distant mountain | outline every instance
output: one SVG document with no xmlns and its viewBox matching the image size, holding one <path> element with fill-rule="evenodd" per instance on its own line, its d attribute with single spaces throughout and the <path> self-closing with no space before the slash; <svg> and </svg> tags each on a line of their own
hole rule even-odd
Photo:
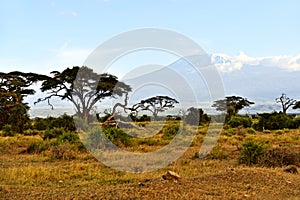
<svg viewBox="0 0 300 200">
<path fill-rule="evenodd" d="M 269 112 L 281 109 L 280 105 L 275 103 L 275 98 L 279 97 L 282 93 L 286 93 L 289 97 L 300 100 L 300 71 L 290 71 L 280 68 L 253 64 L 240 66 L 239 69 L 233 69 L 229 70 L 223 69 L 219 70 L 220 77 L 213 77 L 218 73 L 209 66 L 212 59 L 216 65 L 227 63 L 229 66 L 234 64 L 228 57 L 220 55 L 206 55 L 202 56 L 192 56 L 185 59 L 182 58 L 167 66 L 142 66 L 132 71 L 124 76 L 121 81 L 130 85 L 133 89 L 129 100 L 129 105 L 133 105 L 141 100 L 152 96 L 165 95 L 175 98 L 180 102 L 180 108 L 185 109 L 192 106 L 197 107 L 202 107 L 207 113 L 213 113 L 216 111 L 211 107 L 212 99 L 205 80 L 210 81 L 210 86 L 215 81 L 219 80 L 223 81 L 225 95 L 237 95 L 245 97 L 256 103 L 249 108 L 246 108 L 241 112 L 246 113 Z M 30 103 L 31 109 L 30 114 L 35 116 L 60 115 L 64 113 L 73 114 L 74 110 L 71 103 L 63 102 L 58 99 L 53 99 L 54 110 L 51 110 L 49 106 L 45 103 L 34 105 Z M 37 98 L 30 97 L 27 102 L 33 102 Z M 211 77 L 203 77 L 208 75 L 214 75 Z M 289 112 L 296 112 L 293 109 Z M 212 88 L 217 90 L 221 88 Z M 200 72 L 196 69 L 200 68 Z"/>
<path fill-rule="evenodd" d="M 223 85 L 225 90 L 225 95 L 239 95 L 247 98 L 257 103 L 247 110 L 247 112 L 268 112 L 281 109 L 280 105 L 275 103 L 275 98 L 279 97 L 281 93 L 285 93 L 290 97 L 296 99 L 300 99 L 300 71 L 290 71 L 276 67 L 272 67 L 259 65 L 244 65 L 239 69 L 228 72 L 224 71 L 219 71 L 221 77 L 223 81 Z M 164 93 L 174 97 L 177 96 L 184 106 L 192 106 L 196 105 L 195 98 L 202 105 L 206 105 L 206 110 L 211 110 L 209 101 L 211 100 L 205 81 L 202 74 L 196 71 L 194 67 L 185 59 L 180 59 L 175 62 L 158 70 L 144 70 L 151 72 L 139 76 L 135 74 L 133 79 L 131 74 L 128 76 L 123 77 L 122 81 L 124 81 L 132 86 L 135 91 L 139 91 L 133 96 L 139 99 Z M 232 62 L 220 56 L 214 59 L 214 62 Z M 208 64 L 206 57 L 198 66 L 204 66 Z M 191 57 L 188 59 L 196 59 L 199 63 L 199 57 Z M 156 86 L 150 86 L 151 84 L 155 85 L 156 82 Z M 140 88 L 145 87 L 144 90 Z M 139 71 L 143 71 L 141 68 Z"/>
</svg>

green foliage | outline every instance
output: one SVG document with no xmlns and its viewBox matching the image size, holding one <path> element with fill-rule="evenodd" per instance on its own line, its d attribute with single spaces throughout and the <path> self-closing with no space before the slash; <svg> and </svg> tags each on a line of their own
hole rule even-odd
<svg viewBox="0 0 300 200">
<path fill-rule="evenodd" d="M 252 121 L 250 117 L 248 116 L 231 116 L 230 120 L 226 123 L 231 127 L 234 128 L 241 126 L 243 126 L 245 128 L 251 127 L 252 123 Z"/>
<path fill-rule="evenodd" d="M 14 72 L 6 73 L 0 72 L 0 130 L 4 126 L 8 124 L 12 125 L 12 131 L 16 133 L 23 133 L 27 123 L 29 121 L 29 117 L 27 113 L 29 109 L 26 103 L 23 102 L 23 99 L 29 95 L 33 95 L 35 92 L 34 90 L 29 88 L 32 84 L 38 81 L 43 80 L 45 76 L 32 73 L 26 73 L 15 71 Z"/>
<path fill-rule="evenodd" d="M 15 134 L 15 132 L 13 130 L 12 125 L 8 124 L 4 125 L 2 128 L 3 132 L 3 136 L 14 136 Z"/>
<path fill-rule="evenodd" d="M 116 144 L 122 143 L 123 144 L 126 146 L 131 146 L 132 142 L 131 140 L 132 138 L 133 137 L 127 134 L 121 129 L 113 127 L 106 127 L 102 129 L 104 130 L 103 131 L 108 138 L 110 140 Z"/>
<path fill-rule="evenodd" d="M 251 126 L 250 128 L 247 128 L 247 133 L 250 134 L 256 134 L 255 128 L 254 130 Z"/>
<path fill-rule="evenodd" d="M 24 103 L 21 103 L 17 104 L 9 110 L 11 112 L 8 119 L 8 124 L 14 125 L 12 126 L 12 130 L 16 133 L 23 133 L 23 132 L 25 128 L 27 123 L 29 123 L 29 115 L 27 114 L 28 108 L 29 107 L 23 104 Z"/>
<path fill-rule="evenodd" d="M 86 122 L 90 122 L 90 111 L 94 108 L 95 104 L 104 99 L 109 97 L 120 96 L 127 93 L 131 91 L 131 87 L 122 82 L 118 81 L 117 77 L 108 73 L 98 74 L 91 69 L 85 66 L 79 67 L 74 65 L 74 67 L 65 69 L 62 72 L 56 71 L 51 72 L 51 76 L 48 77 L 43 81 L 41 89 L 42 92 L 47 92 L 48 96 L 44 98 L 38 99 L 37 103 L 43 101 L 48 101 L 49 105 L 52 106 L 50 102 L 51 98 L 56 97 L 60 98 L 62 100 L 67 100 L 71 102 L 74 106 L 76 110 L 76 115 L 80 118 L 84 119 Z M 90 94 L 91 90 L 96 92 L 92 95 Z"/>
<path fill-rule="evenodd" d="M 275 148 L 269 149 L 260 157 L 259 162 L 259 163 L 261 166 L 270 167 L 280 167 L 290 165 L 296 165 L 300 160 L 300 156 L 299 152 L 298 154 L 287 148 L 279 147 Z"/>
<path fill-rule="evenodd" d="M 236 132 L 234 128 L 226 128 L 228 129 L 224 129 L 224 135 L 229 136 L 229 137 L 235 135 L 235 131 Z"/>
<path fill-rule="evenodd" d="M 298 128 L 300 124 L 299 125 L 300 120 L 298 120 L 298 118 L 295 118 L 295 120 L 293 115 L 287 115 L 281 112 L 274 112 L 272 113 L 265 113 L 259 114 L 260 118 L 259 117 L 259 122 L 254 125 L 254 127 L 255 129 L 260 131 L 267 130 L 275 130 L 287 128 Z"/>
<path fill-rule="evenodd" d="M 157 119 L 158 115 L 158 113 L 163 112 L 170 108 L 174 108 L 175 107 L 174 104 L 178 104 L 179 102 L 175 99 L 168 96 L 156 96 L 141 100 L 141 102 L 140 102 L 132 106 L 130 109 L 132 112 L 137 113 L 140 111 L 147 111 L 151 112 L 155 120 Z"/>
<path fill-rule="evenodd" d="M 70 144 L 78 144 L 80 143 L 80 139 L 77 133 L 73 132 L 66 132 L 64 133 L 57 138 L 57 140 L 61 145 L 61 143 L 65 143 L 68 142 Z"/>
<path fill-rule="evenodd" d="M 23 135 L 28 136 L 32 136 L 40 134 L 39 133 L 39 131 L 30 129 L 28 129 L 24 131 Z"/>
<path fill-rule="evenodd" d="M 238 159 L 239 163 L 242 164 L 250 165 L 257 164 L 260 158 L 264 153 L 264 146 L 261 144 L 253 142 L 255 141 L 249 140 L 242 145 Z"/>
<path fill-rule="evenodd" d="M 161 138 L 169 140 L 173 138 L 178 132 L 180 127 L 180 123 L 175 121 L 168 121 L 164 126 L 160 132 L 164 136 Z"/>
<path fill-rule="evenodd" d="M 226 123 L 229 119 L 230 121 L 231 116 L 233 116 L 237 115 L 239 111 L 245 107 L 248 107 L 255 103 L 248 100 L 245 98 L 237 96 L 229 96 L 224 99 L 219 100 L 215 101 L 212 107 L 215 107 L 217 111 L 221 111 L 226 112 Z"/>
<path fill-rule="evenodd" d="M 53 119 L 52 117 L 50 121 L 50 118 L 49 117 L 45 119 L 41 118 L 36 118 L 32 121 L 34 122 L 33 128 L 37 130 L 45 130 L 50 127 L 49 126 L 49 125 L 52 119 Z"/>
<path fill-rule="evenodd" d="M 66 131 L 75 131 L 76 129 L 73 119 L 74 118 L 66 114 L 65 114 L 61 116 L 57 118 L 56 118 L 52 121 L 51 126 L 50 128 L 54 128 L 54 127 L 58 128 L 62 128 Z"/>
<path fill-rule="evenodd" d="M 209 158 L 213 159 L 224 160 L 222 159 L 227 159 L 229 157 L 229 153 L 223 150 L 221 145 L 216 145 L 218 146 L 215 146 L 209 154 L 209 156 L 208 154 Z"/>
<path fill-rule="evenodd" d="M 33 127 L 37 130 L 43 130 L 57 128 L 61 128 L 65 130 L 66 131 L 75 131 L 76 129 L 75 123 L 74 122 L 73 117 L 66 114 L 56 118 L 52 117 L 42 118 L 36 118 L 34 121 L 34 125 Z"/>
<path fill-rule="evenodd" d="M 45 140 L 48 140 L 53 138 L 57 138 L 62 135 L 63 135 L 64 131 L 65 132 L 63 128 L 54 128 L 52 129 L 47 129 L 42 137 L 44 141 Z"/>
</svg>

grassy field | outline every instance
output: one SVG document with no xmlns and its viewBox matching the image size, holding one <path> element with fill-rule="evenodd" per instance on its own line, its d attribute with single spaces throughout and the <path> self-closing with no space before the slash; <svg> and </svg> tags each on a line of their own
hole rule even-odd
<svg viewBox="0 0 300 200">
<path fill-rule="evenodd" d="M 255 142 L 261 144 L 266 148 L 287 148 L 295 152 L 300 152 L 300 130 L 287 130 L 256 132 L 252 130 L 243 128 L 228 129 L 223 131 L 215 147 L 208 157 L 201 159 L 196 156 L 203 140 L 206 127 L 201 127 L 187 152 L 179 159 L 167 167 L 151 173 L 128 173 L 115 170 L 107 167 L 93 158 L 88 152 L 75 149 L 67 142 L 55 147 L 51 147 L 40 153 L 29 153 L 25 151 L 34 142 L 42 142 L 40 135 L 30 136 L 19 135 L 12 137 L 0 137 L 0 199 L 246 199 L 300 199 L 300 175 L 284 172 L 284 166 L 267 167 L 258 164 L 250 166 L 239 163 L 238 159 L 243 144 L 250 139 Z M 152 142 L 150 146 L 148 141 L 134 140 L 131 145 L 121 147 L 127 150 L 141 152 L 145 152 L 160 148 L 167 143 L 168 138 L 163 141 L 163 135 L 156 135 L 150 140 L 158 140 L 162 142 Z M 162 180 L 161 176 L 169 170 L 176 172 L 182 177 L 176 182 L 169 180 Z"/>
</svg>

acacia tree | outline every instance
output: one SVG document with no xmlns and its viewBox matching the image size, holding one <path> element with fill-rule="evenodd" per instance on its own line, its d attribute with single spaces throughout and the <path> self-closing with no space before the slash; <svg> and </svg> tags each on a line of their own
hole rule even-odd
<svg viewBox="0 0 300 200">
<path fill-rule="evenodd" d="M 166 96 L 154 96 L 156 97 L 151 97 L 140 102 L 134 105 L 130 108 L 131 111 L 136 113 L 136 116 L 139 111 L 150 111 L 152 114 L 155 120 L 156 117 L 157 118 L 159 112 L 163 112 L 170 108 L 174 108 L 174 104 L 179 103 L 176 99 Z"/>
<path fill-rule="evenodd" d="M 94 107 L 96 103 L 108 97 L 112 97 L 121 96 L 131 91 L 131 87 L 123 82 L 120 82 L 116 76 L 107 73 L 101 74 L 97 74 L 91 69 L 85 66 L 81 67 L 75 66 L 76 67 L 66 69 L 61 72 L 55 71 L 51 72 L 51 76 L 48 77 L 43 81 L 41 89 L 42 92 L 47 92 L 47 96 L 43 98 L 38 99 L 36 103 L 43 101 L 48 101 L 48 104 L 53 108 L 53 106 L 50 101 L 53 97 L 57 97 L 63 100 L 67 100 L 71 102 L 75 107 L 76 113 L 78 117 L 82 118 L 85 122 L 89 122 L 90 117 L 90 113 Z M 79 76 L 76 75 L 79 73 Z"/>
<path fill-rule="evenodd" d="M 34 90 L 29 88 L 33 83 L 43 80 L 46 76 L 38 74 L 32 73 L 25 73 L 17 71 L 6 73 L 0 72 L 0 129 L 5 125 L 12 125 L 13 132 L 23 133 L 24 128 L 25 124 L 29 121 L 29 117 L 27 113 L 29 109 L 29 106 L 23 102 L 24 98 L 29 95 L 33 95 L 35 92 Z"/>
<path fill-rule="evenodd" d="M 238 112 L 245 107 L 248 107 L 255 103 L 248 100 L 245 98 L 238 96 L 227 96 L 229 97 L 225 97 L 225 99 L 214 101 L 214 105 L 213 103 L 212 107 L 215 107 L 217 111 L 221 111 L 226 112 L 226 121 L 228 121 L 229 120 L 231 116 L 233 116 L 237 115 Z"/>
<path fill-rule="evenodd" d="M 295 106 L 292 108 L 296 109 L 298 105 L 297 104 L 297 100 L 292 99 L 286 96 L 286 94 L 282 93 L 282 95 L 274 100 L 276 100 L 276 103 L 280 103 L 281 104 L 283 113 L 286 114 L 287 110 L 292 106 Z"/>
<path fill-rule="evenodd" d="M 300 101 L 297 101 L 293 107 L 291 108 L 295 109 L 299 109 L 300 107 Z"/>
</svg>

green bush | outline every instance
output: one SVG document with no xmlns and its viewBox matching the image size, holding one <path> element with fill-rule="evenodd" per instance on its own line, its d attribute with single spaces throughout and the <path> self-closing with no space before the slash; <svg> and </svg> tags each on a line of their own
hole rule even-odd
<svg viewBox="0 0 300 200">
<path fill-rule="evenodd" d="M 132 142 L 131 140 L 132 136 L 129 135 L 124 132 L 121 129 L 113 127 L 105 127 L 101 129 L 105 134 L 109 140 L 116 144 L 122 143 L 123 144 L 126 146 L 131 146 Z"/>
<path fill-rule="evenodd" d="M 36 130 L 29 129 L 25 130 L 23 134 L 26 136 L 32 136 L 37 135 L 40 133 Z"/>
<path fill-rule="evenodd" d="M 53 138 L 57 138 L 65 133 L 64 129 L 62 128 L 54 128 L 52 129 L 47 129 L 42 137 L 44 141 L 45 140 L 51 139 Z"/>
<path fill-rule="evenodd" d="M 35 154 L 40 153 L 46 150 L 50 147 L 50 143 L 46 141 L 41 141 L 39 142 L 35 142 L 31 143 L 27 149 L 24 151 L 27 153 L 33 153 Z"/>
<path fill-rule="evenodd" d="M 9 137 L 15 136 L 16 133 L 13 131 L 12 125 L 8 124 L 4 125 L 3 128 L 2 126 L 3 136 L 7 137 L 5 136 L 11 136 Z"/>
<path fill-rule="evenodd" d="M 227 159 L 229 155 L 229 153 L 223 150 L 221 146 L 220 145 L 216 145 L 218 146 L 215 146 L 209 154 L 208 157 L 212 159 L 216 159 L 220 160 Z"/>
<path fill-rule="evenodd" d="M 273 148 L 268 150 L 261 156 L 259 160 L 259 164 L 262 166 L 271 167 L 280 167 L 290 165 L 296 165 L 300 160 L 299 155 L 300 157 L 300 154 L 297 154 L 291 150 L 287 148 L 277 147 L 278 148 Z"/>
<path fill-rule="evenodd" d="M 251 127 L 252 123 L 252 121 L 250 117 L 246 116 L 231 116 L 230 120 L 227 123 L 230 127 L 235 128 L 241 126 L 243 126 L 245 128 Z"/>
<path fill-rule="evenodd" d="M 77 133 L 73 132 L 67 132 L 65 133 L 61 134 L 63 135 L 59 135 L 57 139 L 58 143 L 65 143 L 67 142 L 71 144 L 78 144 L 80 143 L 80 139 Z"/>
<path fill-rule="evenodd" d="M 74 121 L 72 116 L 70 116 L 66 114 L 65 114 L 61 116 L 57 118 L 56 118 L 53 120 L 52 121 L 49 128 L 62 128 L 66 131 L 75 131 L 76 129 Z"/>
<path fill-rule="evenodd" d="M 247 128 L 247 133 L 250 134 L 256 134 L 256 133 L 255 129 L 251 128 Z"/>
<path fill-rule="evenodd" d="M 49 122 L 50 124 L 49 120 L 50 122 L 49 118 L 47 119 L 40 118 L 36 118 L 35 120 L 34 118 L 34 123 L 33 128 L 37 130 L 47 130 L 45 129 L 49 128 Z"/>
<path fill-rule="evenodd" d="M 166 139 L 171 139 L 178 133 L 179 129 L 179 124 L 173 123 L 172 125 L 168 125 L 168 124 L 163 127 L 161 131 L 161 132 L 163 135 L 163 137 L 161 138 Z"/>
<path fill-rule="evenodd" d="M 56 128 L 62 128 L 67 131 L 75 131 L 76 129 L 74 121 L 72 116 L 70 116 L 65 114 L 61 116 L 56 118 L 52 117 L 42 118 L 38 118 L 34 119 L 34 124 L 33 128 L 37 130 L 44 130 Z"/>
<path fill-rule="evenodd" d="M 250 165 L 257 164 L 259 160 L 260 156 L 262 156 L 264 153 L 264 148 L 262 144 L 256 143 L 251 140 L 247 140 L 242 146 L 238 159 L 239 163 L 242 164 Z"/>
<path fill-rule="evenodd" d="M 295 121 L 294 123 L 294 116 L 292 115 L 288 115 L 281 112 L 277 113 L 278 112 L 275 112 L 271 113 L 265 113 L 259 114 L 259 121 L 254 126 L 255 129 L 260 131 L 267 130 L 275 130 L 287 128 L 295 128 L 299 127 L 299 123 L 298 126 Z"/>
<path fill-rule="evenodd" d="M 235 129 L 233 128 L 226 128 L 228 129 L 224 129 L 223 133 L 224 131 L 224 135 L 231 137 L 231 136 L 235 135 Z"/>
</svg>

